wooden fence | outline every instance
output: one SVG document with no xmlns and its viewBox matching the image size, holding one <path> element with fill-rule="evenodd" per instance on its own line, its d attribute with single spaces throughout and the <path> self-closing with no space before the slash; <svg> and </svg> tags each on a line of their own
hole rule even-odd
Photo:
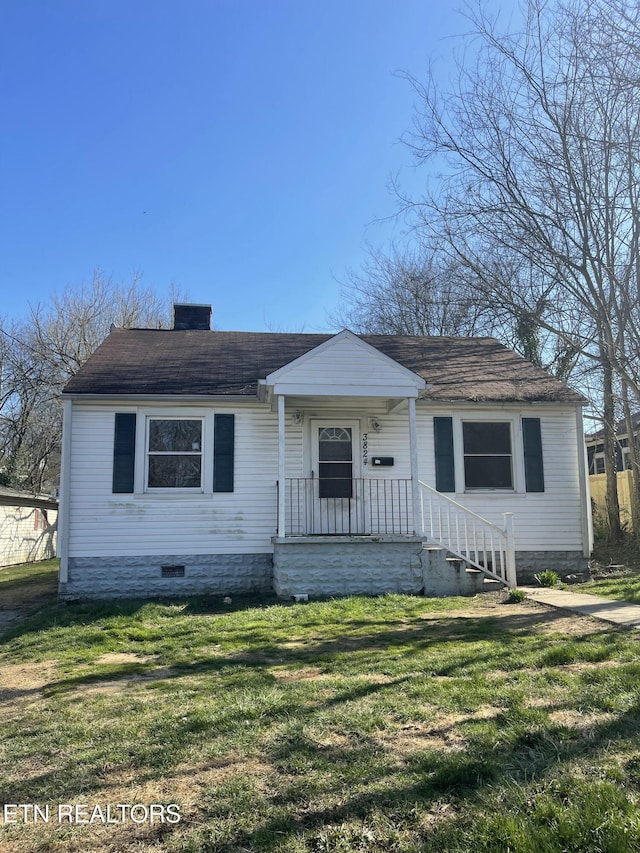
<svg viewBox="0 0 640 853">
<path fill-rule="evenodd" d="M 629 469 L 617 473 L 617 485 L 621 526 L 628 531 L 632 531 L 631 503 L 632 473 Z M 594 525 L 606 525 L 606 474 L 596 474 L 589 477 Z"/>
</svg>

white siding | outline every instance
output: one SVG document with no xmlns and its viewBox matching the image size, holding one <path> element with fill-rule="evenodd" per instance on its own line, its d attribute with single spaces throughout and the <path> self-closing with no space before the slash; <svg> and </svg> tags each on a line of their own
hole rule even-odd
<svg viewBox="0 0 640 853">
<path fill-rule="evenodd" d="M 53 509 L 43 509 L 27 506 L 10 506 L 0 505 L 0 566 L 16 565 L 21 563 L 38 561 L 53 558 L 55 553 L 57 511 Z"/>
<path fill-rule="evenodd" d="M 266 406 L 245 404 L 241 407 L 217 406 L 210 411 L 235 413 L 235 480 L 233 493 L 196 494 L 112 494 L 114 412 L 102 406 L 76 403 L 73 411 L 69 551 L 70 556 L 118 556 L 142 554 L 255 553 L 270 551 L 276 523 L 277 437 L 277 419 Z M 205 450 L 203 465 L 212 465 L 212 455 Z M 154 410 L 161 414 L 167 407 L 157 406 Z M 143 447 L 136 446 L 136 454 L 144 453 Z M 136 410 L 118 406 L 117 411 Z"/>
<path fill-rule="evenodd" d="M 314 389 L 322 389 L 319 393 L 353 397 L 378 396 L 402 397 L 406 394 L 416 396 L 417 390 L 424 387 L 424 381 L 419 377 L 350 333 L 341 333 L 316 349 L 277 371 L 267 379 L 268 385 L 275 384 L 275 393 L 314 393 Z"/>
<path fill-rule="evenodd" d="M 131 495 L 112 495 L 114 409 L 99 404 L 73 403 L 69 551 L 70 557 L 178 554 L 218 554 L 271 553 L 271 537 L 276 533 L 278 460 L 277 415 L 268 405 L 249 402 L 211 406 L 207 411 L 235 413 L 235 485 L 233 493 L 152 495 L 141 492 Z M 541 418 L 544 463 L 545 493 L 536 494 L 524 492 L 520 438 L 515 441 L 514 454 L 518 461 L 516 492 L 459 492 L 451 497 L 502 527 L 502 512 L 513 512 L 517 551 L 582 550 L 582 542 L 575 409 L 549 406 L 454 408 L 419 402 L 417 409 L 418 450 L 420 479 L 435 486 L 433 415 L 473 418 L 481 413 L 512 419 L 518 435 L 521 416 Z M 409 419 L 407 406 L 392 414 L 386 414 L 386 401 L 331 399 L 286 400 L 286 477 L 309 477 L 310 422 L 313 417 L 359 419 L 362 439 L 366 434 L 369 465 L 362 467 L 363 477 L 410 479 Z M 394 457 L 393 467 L 375 468 L 370 462 L 374 456 Z M 293 425 L 291 415 L 299 409 L 303 423 Z M 144 411 L 164 412 L 165 406 L 144 406 Z M 461 447 L 455 447 L 458 468 L 462 465 Z M 371 428 L 372 416 L 381 424 L 379 432 Z M 183 406 L 184 413 L 204 408 Z M 209 453 L 203 464 L 213 464 Z"/>
<path fill-rule="evenodd" d="M 513 512 L 516 546 L 517 551 L 582 550 L 581 502 L 580 495 L 578 445 L 576 434 L 575 408 L 538 407 L 530 406 L 525 409 L 515 406 L 504 406 L 492 408 L 431 408 L 427 411 L 421 410 L 418 417 L 418 435 L 420 466 L 420 479 L 435 488 L 435 470 L 433 424 L 433 416 L 453 416 L 455 422 L 461 419 L 473 419 L 481 415 L 514 420 L 514 459 L 518 469 L 516 473 L 516 492 L 465 492 L 461 489 L 451 497 L 499 526 L 503 526 L 502 512 Z M 521 417 L 540 417 L 541 423 L 545 491 L 541 493 L 528 493 L 524 490 L 520 425 Z M 458 435 L 454 429 L 455 452 L 458 485 L 461 479 L 462 453 Z"/>
</svg>

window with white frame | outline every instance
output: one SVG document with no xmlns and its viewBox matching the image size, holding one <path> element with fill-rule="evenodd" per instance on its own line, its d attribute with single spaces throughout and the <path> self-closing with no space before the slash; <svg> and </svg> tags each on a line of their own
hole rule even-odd
<svg viewBox="0 0 640 853">
<path fill-rule="evenodd" d="M 465 489 L 514 489 L 513 458 L 511 423 L 503 421 L 466 421 L 462 423 Z"/>
<path fill-rule="evenodd" d="M 147 488 L 152 489 L 198 489 L 202 488 L 202 443 L 203 421 L 199 418 L 147 418 Z"/>
</svg>

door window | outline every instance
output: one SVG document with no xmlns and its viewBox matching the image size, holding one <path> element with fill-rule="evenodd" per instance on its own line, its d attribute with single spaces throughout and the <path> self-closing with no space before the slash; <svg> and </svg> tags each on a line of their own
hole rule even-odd
<svg viewBox="0 0 640 853">
<path fill-rule="evenodd" d="M 351 498 L 353 490 L 353 451 L 352 432 L 351 428 L 339 427 L 324 427 L 319 429 L 318 438 L 319 490 L 319 498 Z"/>
</svg>

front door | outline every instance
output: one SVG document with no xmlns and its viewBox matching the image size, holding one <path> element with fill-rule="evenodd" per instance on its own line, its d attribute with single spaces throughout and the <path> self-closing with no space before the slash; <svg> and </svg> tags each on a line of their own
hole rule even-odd
<svg viewBox="0 0 640 853">
<path fill-rule="evenodd" d="M 350 535 L 364 532 L 361 493 L 359 443 L 359 425 L 357 421 L 341 420 L 315 420 L 311 421 L 311 451 L 313 500 L 311 526 L 313 534 Z"/>
</svg>

